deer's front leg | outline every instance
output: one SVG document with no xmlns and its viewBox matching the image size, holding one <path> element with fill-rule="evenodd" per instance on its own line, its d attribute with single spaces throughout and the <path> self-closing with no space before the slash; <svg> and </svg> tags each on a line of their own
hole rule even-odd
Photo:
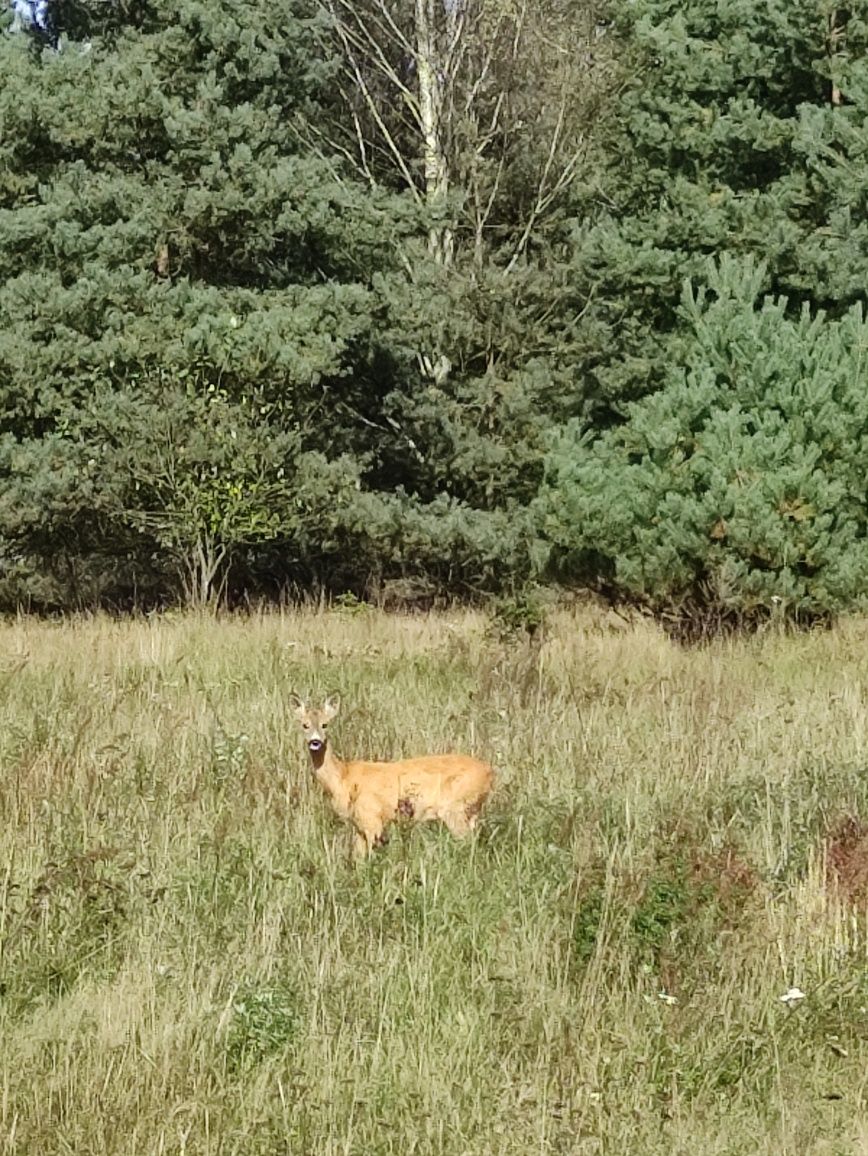
<svg viewBox="0 0 868 1156">
<path fill-rule="evenodd" d="M 384 843 L 384 822 L 379 810 L 372 807 L 368 809 L 356 809 L 353 819 L 356 828 L 355 853 L 358 858 L 363 858 L 370 854 L 375 847 Z"/>
</svg>

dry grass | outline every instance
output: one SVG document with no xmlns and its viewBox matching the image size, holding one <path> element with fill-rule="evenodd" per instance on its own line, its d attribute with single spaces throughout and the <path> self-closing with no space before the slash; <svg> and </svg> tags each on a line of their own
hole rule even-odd
<svg viewBox="0 0 868 1156">
<path fill-rule="evenodd" d="M 393 618 L 362 610 L 229 620 L 86 621 L 55 625 L 24 620 L 0 626 L 0 1154 L 333 1154 L 721 1153 L 868 1153 L 868 957 L 861 889 L 838 881 L 867 877 L 858 859 L 868 813 L 868 625 L 855 621 L 828 633 L 723 642 L 699 651 L 679 650 L 647 624 L 619 632 L 590 611 L 556 617 L 541 648 L 493 642 L 480 615 Z M 311 779 L 286 694 L 339 690 L 348 709 L 334 736 L 341 754 L 385 758 L 463 748 L 495 761 L 502 775 L 478 837 L 463 845 L 436 828 L 406 831 L 361 869 L 348 861 L 348 837 Z M 793 985 L 807 997 L 790 1007 L 778 998 Z"/>
</svg>

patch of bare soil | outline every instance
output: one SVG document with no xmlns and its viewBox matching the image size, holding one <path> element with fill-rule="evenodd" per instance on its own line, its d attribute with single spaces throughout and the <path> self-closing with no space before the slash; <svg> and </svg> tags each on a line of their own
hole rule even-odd
<svg viewBox="0 0 868 1156">
<path fill-rule="evenodd" d="M 868 824 L 853 817 L 847 817 L 838 824 L 826 838 L 826 882 L 828 886 L 834 887 L 842 898 L 855 905 L 868 905 Z"/>
</svg>

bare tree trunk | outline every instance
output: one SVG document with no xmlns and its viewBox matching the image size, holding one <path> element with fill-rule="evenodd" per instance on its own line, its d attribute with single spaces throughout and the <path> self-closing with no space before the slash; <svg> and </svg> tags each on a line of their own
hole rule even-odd
<svg viewBox="0 0 868 1156">
<path fill-rule="evenodd" d="M 183 583 L 186 601 L 195 610 L 217 609 L 224 595 L 228 576 L 224 565 L 228 555 L 228 548 L 208 532 L 204 532 L 183 556 Z"/>
<path fill-rule="evenodd" d="M 436 219 L 445 217 L 449 190 L 449 171 L 444 139 L 444 109 L 443 88 L 446 72 L 446 63 L 438 34 L 437 7 L 438 0 L 415 0 L 416 19 L 417 65 L 420 125 L 422 133 L 422 153 L 426 203 L 435 219 L 429 231 L 429 249 L 435 260 L 443 266 L 451 266 L 454 250 L 453 232 L 449 225 Z"/>
<path fill-rule="evenodd" d="M 494 250 L 509 273 L 525 258 L 534 238 L 555 213 L 585 160 L 587 123 L 604 102 L 607 53 L 599 51 L 603 64 L 595 63 L 599 35 L 589 0 L 578 0 L 576 16 L 561 0 L 364 0 L 318 0 L 330 16 L 330 27 L 344 58 L 339 90 L 348 114 L 346 125 L 312 131 L 324 157 L 336 150 L 374 187 L 385 170 L 428 211 L 427 238 L 429 255 L 446 275 L 467 270 L 468 257 L 475 272 L 481 271 Z M 453 370 L 443 338 L 432 332 L 429 347 L 416 353 L 421 372 L 439 386 Z M 408 252 L 405 265 L 412 277 L 412 258 Z M 587 51 L 576 51 L 576 36 Z"/>
</svg>

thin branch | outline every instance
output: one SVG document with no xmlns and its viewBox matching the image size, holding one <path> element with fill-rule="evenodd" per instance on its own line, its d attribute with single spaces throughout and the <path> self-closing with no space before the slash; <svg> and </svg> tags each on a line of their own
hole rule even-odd
<svg viewBox="0 0 868 1156">
<path fill-rule="evenodd" d="M 567 100 L 564 92 L 561 102 L 549 149 L 539 181 L 536 200 L 529 214 L 521 235 L 506 269 L 507 273 L 511 272 L 524 252 L 539 218 L 563 190 L 572 180 L 580 158 L 586 149 L 584 139 L 563 167 L 551 189 L 546 192 L 546 186 L 556 158 L 564 127 Z"/>
<path fill-rule="evenodd" d="M 477 210 L 476 239 L 475 249 L 480 253 L 482 249 L 482 236 L 492 213 L 499 190 L 505 166 L 505 156 L 501 154 L 485 207 Z M 481 258 L 477 256 L 477 263 L 481 265 Z"/>
<path fill-rule="evenodd" d="M 422 203 L 423 199 L 401 150 L 387 126 L 354 53 L 343 23 L 336 20 L 336 27 L 343 46 L 349 69 L 356 83 L 365 103 L 406 183 L 418 203 Z"/>
<path fill-rule="evenodd" d="M 335 27 L 347 52 L 350 45 L 363 54 L 367 54 L 373 63 L 381 73 L 398 91 L 411 108 L 417 107 L 416 95 L 404 82 L 384 53 L 382 46 L 367 26 L 357 19 L 354 27 L 335 17 Z"/>
<path fill-rule="evenodd" d="M 369 10 L 372 14 L 379 12 L 380 20 L 374 14 L 373 18 L 380 28 L 387 29 L 396 44 L 407 54 L 412 54 L 414 50 L 412 42 L 395 21 L 386 4 L 381 0 L 374 0 Z M 334 5 L 337 4 L 347 12 L 357 23 L 361 23 L 358 7 L 358 0 L 328 0 L 330 10 L 334 19 L 338 19 L 334 14 Z"/>
<path fill-rule="evenodd" d="M 366 176 L 367 175 L 360 165 L 359 158 L 337 140 L 312 124 L 306 124 L 303 131 L 299 125 L 290 125 L 290 130 L 297 141 L 307 148 L 324 163 L 328 166 L 335 181 L 341 185 L 345 183 L 335 162 L 334 156 L 329 154 L 317 141 L 321 141 L 333 153 L 338 153 L 346 159 L 352 167 Z"/>
</svg>

